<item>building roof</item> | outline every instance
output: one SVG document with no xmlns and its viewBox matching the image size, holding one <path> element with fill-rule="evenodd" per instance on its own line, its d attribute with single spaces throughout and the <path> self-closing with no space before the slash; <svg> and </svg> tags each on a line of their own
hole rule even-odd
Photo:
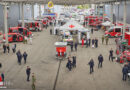
<svg viewBox="0 0 130 90">
<path fill-rule="evenodd" d="M 125 0 L 0 0 L 0 2 L 7 2 L 20 3 L 21 2 L 31 4 L 31 3 L 35 3 L 46 4 L 50 1 L 52 1 L 54 4 L 59 5 L 79 5 L 86 4 L 90 4 L 94 3 L 92 4 L 97 3 L 101 3 L 101 2 L 105 3 L 112 2 L 123 1 Z"/>
</svg>

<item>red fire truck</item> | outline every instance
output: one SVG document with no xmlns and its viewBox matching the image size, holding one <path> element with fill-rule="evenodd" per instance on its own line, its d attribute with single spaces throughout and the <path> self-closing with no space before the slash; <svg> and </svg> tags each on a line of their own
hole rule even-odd
<svg viewBox="0 0 130 90">
<path fill-rule="evenodd" d="M 24 20 L 25 26 L 27 28 L 31 31 L 42 31 L 42 23 L 40 21 L 30 20 Z M 22 20 L 19 20 L 18 22 L 18 26 L 21 27 L 22 25 Z"/>
<path fill-rule="evenodd" d="M 117 44 L 116 54 L 118 55 L 118 59 L 120 63 L 124 63 L 124 61 L 130 61 L 130 33 L 128 32 L 126 32 L 125 35 L 125 39 L 123 40 L 119 39 L 118 38 L 116 42 Z"/>
<path fill-rule="evenodd" d="M 10 27 L 8 32 L 11 33 L 19 33 L 25 36 L 31 36 L 32 34 L 33 33 L 26 28 L 18 27 Z"/>
</svg>

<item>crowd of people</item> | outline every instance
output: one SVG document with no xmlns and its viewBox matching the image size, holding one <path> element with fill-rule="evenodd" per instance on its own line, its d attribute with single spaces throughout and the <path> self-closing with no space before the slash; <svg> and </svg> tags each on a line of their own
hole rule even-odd
<svg viewBox="0 0 130 90">
<path fill-rule="evenodd" d="M 81 42 L 82 47 L 82 49 L 85 45 L 87 49 L 89 47 L 95 48 L 98 48 L 98 44 L 99 40 L 96 38 L 94 38 L 90 39 L 92 38 L 86 39 L 88 38 L 82 38 L 82 44 Z M 26 51 L 24 51 L 23 55 L 19 49 L 16 53 L 16 43 L 15 45 L 14 43 L 12 46 L 12 51 L 14 54 L 15 52 L 17 57 L 18 64 L 21 65 L 22 59 L 23 57 L 24 61 L 24 65 L 25 64 L 27 63 L 27 59 L 28 55 Z M 76 68 L 76 64 L 77 60 L 75 53 L 72 57 L 70 55 L 68 58 L 67 65 L 66 63 L 66 68 L 70 71 L 74 68 Z M 126 63 L 122 69 L 123 76 L 122 80 L 125 81 L 126 81 L 128 76 L 129 76 L 128 73 L 130 73 L 130 63 L 127 64 Z M 103 66 L 104 58 L 102 54 L 99 54 L 98 59 L 97 57 L 98 63 L 98 68 L 102 68 Z M 89 62 L 88 63 L 88 64 L 90 68 L 90 73 L 91 75 L 94 71 L 94 69 L 95 63 L 93 58 L 91 58 Z M 70 45 L 71 52 L 73 52 L 75 48 L 75 51 L 79 50 L 77 49 L 78 47 L 78 42 L 71 42 Z M 3 53 L 8 53 L 6 52 L 10 53 L 10 46 L 9 44 L 5 45 L 7 44 L 3 44 Z M 27 67 L 26 72 L 27 78 L 28 83 L 30 81 L 31 69 L 28 65 Z M 36 77 L 35 76 L 33 72 L 32 74 L 32 89 L 35 90 Z M 111 59 L 112 63 L 114 58 L 113 52 L 113 49 L 111 47 L 111 50 L 109 52 L 109 58 L 108 56 L 109 62 Z M 102 39 L 102 45 L 104 42 L 105 39 L 106 41 L 106 45 L 108 45 L 109 38 L 106 36 L 105 38 L 104 34 L 101 39 Z M 3 71 L 1 74 L 2 81 L 4 81 L 4 76 L 5 78 Z M 24 43 L 25 43 L 29 42 L 26 40 L 28 40 L 26 36 L 25 39 Z M 52 36 L 52 29 L 50 29 L 50 33 Z M 93 28 L 91 32 L 93 35 Z M 30 41 L 30 44 L 32 44 L 32 41 Z M 0 65 L 0 69 L 2 66 L 3 65 Z M 57 35 L 57 30 L 56 33 Z"/>
<path fill-rule="evenodd" d="M 96 37 L 95 39 L 93 38 L 94 39 L 88 38 L 90 39 L 84 38 L 82 38 L 82 44 L 81 42 L 82 46 L 82 49 L 86 44 L 86 48 L 90 47 L 91 45 L 92 47 L 93 48 L 97 48 L 98 46 L 98 39 Z"/>
<path fill-rule="evenodd" d="M 15 42 L 13 45 L 12 43 L 12 52 L 15 53 L 16 53 L 18 64 L 21 65 L 22 59 L 23 57 L 24 61 L 24 64 L 26 64 L 28 55 L 26 51 L 22 54 L 20 50 L 17 51 L 16 48 L 17 46 Z M 4 42 L 3 47 L 3 53 L 10 53 L 10 46 L 8 43 L 7 46 Z M 31 69 L 28 65 L 27 67 L 26 71 L 27 79 L 28 83 L 30 80 Z M 32 73 L 32 90 L 35 90 L 35 85 L 36 79 L 34 73 Z M 5 79 L 5 76 L 3 72 L 2 72 L 0 76 L 0 81 L 1 79 L 4 83 Z M 2 63 L 0 63 L 0 68 L 2 68 Z"/>
<path fill-rule="evenodd" d="M 24 58 L 24 62 L 26 65 L 26 62 L 28 54 L 27 55 L 26 50 L 22 55 L 21 52 L 22 51 L 18 50 L 17 53 L 16 53 L 19 65 L 21 65 L 22 57 Z"/>
</svg>

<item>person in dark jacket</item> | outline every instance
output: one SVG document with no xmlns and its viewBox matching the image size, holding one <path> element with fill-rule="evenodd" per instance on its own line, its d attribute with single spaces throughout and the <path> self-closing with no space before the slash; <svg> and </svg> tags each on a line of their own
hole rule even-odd
<svg viewBox="0 0 130 90">
<path fill-rule="evenodd" d="M 76 67 L 76 56 L 71 57 L 73 58 L 73 62 L 72 63 L 73 67 Z"/>
<path fill-rule="evenodd" d="M 72 53 L 73 50 L 73 42 L 70 43 L 71 51 Z"/>
<path fill-rule="evenodd" d="M 57 36 L 58 34 L 58 30 L 56 28 L 55 32 Z"/>
<path fill-rule="evenodd" d="M 111 47 L 111 50 L 109 52 L 109 62 L 111 58 L 112 62 L 113 62 L 113 51 Z"/>
<path fill-rule="evenodd" d="M 14 43 L 15 49 L 17 47 L 16 43 L 15 45 Z"/>
<path fill-rule="evenodd" d="M 90 48 L 91 43 L 91 39 L 89 37 L 88 41 L 89 39 L 89 43 L 88 44 Z"/>
<path fill-rule="evenodd" d="M 93 28 L 91 28 L 91 34 L 93 34 Z"/>
<path fill-rule="evenodd" d="M 86 49 L 89 45 L 89 41 L 90 40 L 86 39 Z"/>
<path fill-rule="evenodd" d="M 99 39 L 95 38 L 95 46 L 97 49 L 98 45 L 98 40 Z"/>
<path fill-rule="evenodd" d="M 122 80 L 125 81 L 126 81 L 128 72 L 128 69 L 126 65 L 125 64 L 122 70 L 123 76 Z"/>
<path fill-rule="evenodd" d="M 70 72 L 72 68 L 72 63 L 69 57 L 68 60 L 66 67 L 69 69 Z"/>
<path fill-rule="evenodd" d="M 90 67 L 90 75 L 93 71 L 94 72 L 93 66 L 94 68 L 94 62 L 92 58 L 89 63 L 88 63 Z"/>
<path fill-rule="evenodd" d="M 23 54 L 24 60 L 25 65 L 26 64 L 26 60 L 28 55 L 25 51 Z"/>
<path fill-rule="evenodd" d="M 78 43 L 76 41 L 75 46 L 75 51 L 77 51 L 77 49 Z"/>
<path fill-rule="evenodd" d="M 2 63 L 0 63 L 0 68 L 2 68 Z"/>
<path fill-rule="evenodd" d="M 13 44 L 12 49 L 13 53 L 17 52 L 16 51 L 16 44 Z"/>
<path fill-rule="evenodd" d="M 101 53 L 98 57 L 99 64 L 98 62 L 98 68 L 102 67 L 103 59 L 103 57 Z"/>
<path fill-rule="evenodd" d="M 1 73 L 2 80 L 4 83 L 4 73 Z"/>
<path fill-rule="evenodd" d="M 6 53 L 6 48 L 7 48 L 5 44 L 3 44 L 3 51 L 4 49 L 3 53 Z"/>
<path fill-rule="evenodd" d="M 18 60 L 19 65 L 21 65 L 22 55 L 19 49 L 17 53 L 16 53 Z"/>
<path fill-rule="evenodd" d="M 7 47 L 8 53 L 10 52 L 10 48 L 8 43 Z"/>
<path fill-rule="evenodd" d="M 50 29 L 50 35 L 52 35 L 52 29 Z"/>
<path fill-rule="evenodd" d="M 92 39 L 92 47 L 94 47 L 95 41 L 96 40 Z"/>
<path fill-rule="evenodd" d="M 27 77 L 27 81 L 31 81 L 29 80 L 31 72 L 31 69 L 28 65 L 26 71 Z"/>
</svg>

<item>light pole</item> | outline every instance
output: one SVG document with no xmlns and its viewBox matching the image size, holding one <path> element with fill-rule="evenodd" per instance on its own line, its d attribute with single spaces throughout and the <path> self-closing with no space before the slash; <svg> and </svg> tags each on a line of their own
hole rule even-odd
<svg viewBox="0 0 130 90">
<path fill-rule="evenodd" d="M 32 4 L 32 18 L 34 21 L 34 4 Z"/>
<path fill-rule="evenodd" d="M 22 26 L 24 29 L 24 23 L 25 25 L 24 20 L 24 3 L 22 3 Z"/>
<path fill-rule="evenodd" d="M 126 18 L 127 12 L 126 11 L 127 7 L 126 9 L 127 3 L 126 5 L 126 0 L 124 2 L 124 10 L 123 23 L 124 23 L 123 28 L 123 38 L 124 40 L 124 36 L 126 29 Z"/>
<path fill-rule="evenodd" d="M 7 12 L 7 3 L 4 3 L 3 7 L 5 8 L 3 8 L 4 12 L 4 24 L 5 36 L 6 44 L 8 44 L 8 30 L 7 17 L 8 19 Z"/>
</svg>

